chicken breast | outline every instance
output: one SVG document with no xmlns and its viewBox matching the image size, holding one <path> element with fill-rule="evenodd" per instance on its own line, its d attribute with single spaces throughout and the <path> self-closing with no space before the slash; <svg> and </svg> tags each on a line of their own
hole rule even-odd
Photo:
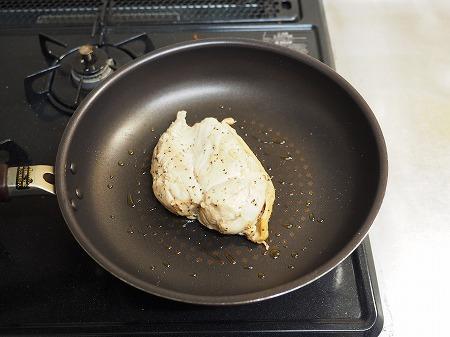
<svg viewBox="0 0 450 337">
<path fill-rule="evenodd" d="M 179 111 L 177 118 L 161 136 L 154 150 L 151 165 L 151 173 L 153 177 L 153 191 L 158 200 L 171 212 L 192 219 L 197 219 L 207 227 L 225 234 L 237 234 L 244 235 L 251 241 L 264 244 L 268 236 L 268 224 L 275 197 L 275 190 L 270 178 L 257 158 L 244 141 L 231 126 L 235 122 L 231 117 L 220 122 L 214 118 L 207 118 L 191 127 L 186 122 L 186 111 Z"/>
</svg>

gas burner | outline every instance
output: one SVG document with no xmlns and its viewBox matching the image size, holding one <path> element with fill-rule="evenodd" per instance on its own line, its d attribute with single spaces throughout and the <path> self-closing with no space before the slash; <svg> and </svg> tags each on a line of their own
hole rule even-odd
<svg viewBox="0 0 450 337">
<path fill-rule="evenodd" d="M 115 61 L 106 54 L 104 50 L 89 44 L 80 47 L 76 56 L 72 64 L 71 74 L 74 81 L 77 85 L 81 85 L 81 88 L 85 90 L 90 90 L 96 87 L 100 82 L 111 74 L 115 68 Z"/>
<path fill-rule="evenodd" d="M 85 96 L 102 81 L 114 72 L 118 67 L 140 55 L 125 47 L 132 42 L 139 41 L 145 45 L 142 54 L 155 50 L 153 44 L 148 36 L 144 33 L 132 37 L 117 43 L 105 43 L 103 32 L 99 43 L 83 45 L 69 49 L 60 55 L 48 47 L 49 43 L 64 48 L 68 45 L 44 34 L 39 34 L 39 39 L 41 50 L 48 63 L 49 67 L 26 77 L 24 81 L 25 90 L 29 103 L 36 104 L 46 100 L 63 112 L 71 115 Z M 35 82 L 42 77 L 48 77 L 44 87 L 39 89 L 35 89 Z"/>
<path fill-rule="evenodd" d="M 152 42 L 145 32 L 116 43 L 107 42 L 107 24 L 112 12 L 113 0 L 103 0 L 101 5 L 98 9 L 98 14 L 93 24 L 91 38 L 98 42 L 90 44 L 85 44 L 67 50 L 58 56 L 56 52 L 48 47 L 49 43 L 67 49 L 67 44 L 47 35 L 39 34 L 39 40 L 41 51 L 47 62 L 49 67 L 26 77 L 24 81 L 25 90 L 28 101 L 33 104 L 47 100 L 58 109 L 70 115 L 74 112 L 84 97 L 103 80 L 113 73 L 117 67 L 139 56 L 125 46 L 138 40 L 144 44 L 142 55 L 155 49 Z M 39 90 L 35 89 L 34 83 L 39 79 L 48 76 L 45 86 Z"/>
</svg>

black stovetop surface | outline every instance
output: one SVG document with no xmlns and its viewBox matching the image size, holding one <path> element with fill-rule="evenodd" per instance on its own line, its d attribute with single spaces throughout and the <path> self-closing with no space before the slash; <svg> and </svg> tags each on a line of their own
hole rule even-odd
<svg viewBox="0 0 450 337">
<path fill-rule="evenodd" d="M 325 276 L 305 287 L 277 298 L 258 303 L 231 307 L 213 307 L 189 305 L 158 298 L 131 287 L 111 275 L 94 262 L 80 247 L 69 232 L 60 213 L 56 198 L 49 196 L 37 196 L 13 200 L 0 206 L 0 335 L 18 334 L 73 335 L 105 334 L 113 336 L 128 334 L 174 334 L 196 336 L 248 335 L 269 336 L 309 336 L 316 335 L 377 336 L 382 329 L 383 319 L 370 246 L 368 239 L 348 258 Z M 17 28 L 0 30 L 0 65 L 0 142 L 9 139 L 13 141 L 0 145 L 0 161 L 9 161 L 9 165 L 26 164 L 53 164 L 60 138 L 69 117 L 47 103 L 29 104 L 24 94 L 23 77 L 47 66 L 40 52 L 36 29 Z M 291 41 L 290 47 L 309 54 L 333 67 L 333 62 L 324 18 L 320 2 L 303 0 L 301 4 L 302 17 L 298 22 L 287 24 L 229 24 L 176 26 L 128 27 L 123 26 L 110 28 L 109 39 L 118 41 L 136 33 L 147 32 L 156 47 L 191 39 L 218 36 L 248 37 L 273 41 L 281 33 Z M 72 46 L 83 44 L 90 31 L 87 27 L 58 28 L 46 27 L 38 31 L 52 35 Z"/>
</svg>

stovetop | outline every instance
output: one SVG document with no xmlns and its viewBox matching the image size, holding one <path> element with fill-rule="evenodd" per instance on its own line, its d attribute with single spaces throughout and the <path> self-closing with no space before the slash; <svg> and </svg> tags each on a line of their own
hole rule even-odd
<svg viewBox="0 0 450 337">
<path fill-rule="evenodd" d="M 56 198 L 49 196 L 34 196 L 10 201 L 0 205 L 0 335 L 34 334 L 57 335 L 95 335 L 100 333 L 113 336 L 131 334 L 176 334 L 190 336 L 256 335 L 261 336 L 335 336 L 344 334 L 348 336 L 377 336 L 384 324 L 370 245 L 368 239 L 350 256 L 333 270 L 308 286 L 277 298 L 258 303 L 229 307 L 215 307 L 188 305 L 158 298 L 131 287 L 112 276 L 93 261 L 80 247 L 69 232 L 60 213 Z M 34 102 L 27 100 L 24 89 L 24 77 L 49 66 L 41 54 L 37 33 L 48 34 L 74 47 L 84 43 L 91 33 L 90 27 L 86 25 L 64 27 L 47 23 L 37 29 L 28 25 L 16 25 L 0 31 L 0 42 L 2 46 L 0 74 L 0 162 L 7 161 L 10 165 L 27 164 L 52 164 L 55 159 L 59 141 L 69 117 L 45 100 Z M 331 66 L 333 62 L 326 25 L 320 1 L 304 0 L 299 3 L 299 15 L 296 20 L 275 22 L 271 20 L 245 23 L 234 22 L 144 25 L 113 25 L 108 27 L 108 40 L 117 42 L 143 32 L 147 33 L 156 48 L 181 41 L 211 37 L 247 37 L 280 44 L 308 54 Z M 137 50 L 142 47 L 137 44 L 129 48 Z"/>
</svg>

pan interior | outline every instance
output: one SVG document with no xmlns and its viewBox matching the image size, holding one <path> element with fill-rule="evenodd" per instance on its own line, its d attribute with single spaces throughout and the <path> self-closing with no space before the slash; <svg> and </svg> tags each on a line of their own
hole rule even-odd
<svg viewBox="0 0 450 337">
<path fill-rule="evenodd" d="M 172 292 L 197 296 L 239 296 L 275 288 L 297 280 L 298 285 L 311 279 L 318 268 L 333 260 L 351 240 L 358 236 L 374 201 L 379 180 L 380 160 L 373 131 L 361 109 L 344 89 L 317 70 L 308 65 L 269 50 L 218 45 L 187 49 L 141 63 L 112 81 L 75 116 L 78 124 L 69 142 L 66 160 L 65 188 L 63 202 L 71 203 L 74 221 L 69 221 L 69 226 L 86 250 L 106 268 L 137 286 L 151 292 L 167 295 Z M 159 137 L 174 119 L 178 110 L 188 110 L 188 123 L 194 123 L 208 116 L 219 118 L 232 117 L 238 120 L 234 127 L 256 154 L 273 179 L 277 196 L 270 226 L 269 251 L 238 236 L 224 236 L 168 212 L 153 196 L 149 171 L 151 154 Z"/>
</svg>

